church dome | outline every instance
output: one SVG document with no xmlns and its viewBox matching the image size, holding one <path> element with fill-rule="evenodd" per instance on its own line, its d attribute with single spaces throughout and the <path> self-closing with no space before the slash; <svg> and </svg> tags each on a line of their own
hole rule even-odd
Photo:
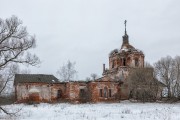
<svg viewBox="0 0 180 120">
<path fill-rule="evenodd" d="M 135 50 L 135 49 L 132 45 L 128 44 L 123 44 L 120 50 L 120 52 L 129 52 Z"/>
<path fill-rule="evenodd" d="M 121 50 L 124 49 L 135 49 L 132 45 L 128 44 L 123 44 L 121 48 Z"/>
</svg>

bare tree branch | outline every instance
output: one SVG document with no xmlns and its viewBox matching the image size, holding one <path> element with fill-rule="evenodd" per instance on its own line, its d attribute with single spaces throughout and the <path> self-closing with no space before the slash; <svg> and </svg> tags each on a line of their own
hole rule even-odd
<svg viewBox="0 0 180 120">
<path fill-rule="evenodd" d="M 61 66 L 57 72 L 57 73 L 62 81 L 69 81 L 74 79 L 74 77 L 77 73 L 77 71 L 75 69 L 75 62 L 67 61 L 67 63 L 65 65 Z"/>
<path fill-rule="evenodd" d="M 92 79 L 93 80 L 97 79 L 98 75 L 95 73 L 93 73 L 90 75 Z"/>
<path fill-rule="evenodd" d="M 2 69 L 6 67 L 9 63 L 22 63 L 32 65 L 34 66 L 40 63 L 40 62 L 39 58 L 35 55 L 31 55 L 30 53 L 27 53 L 27 49 L 28 50 L 35 47 L 35 37 L 28 34 L 26 28 L 27 27 L 22 26 L 22 21 L 20 21 L 17 17 L 13 16 L 11 18 L 4 20 L 0 19 L 0 57 L 1 55 L 0 62 L 0 69 Z"/>
<path fill-rule="evenodd" d="M 15 115 L 23 109 L 21 108 L 15 112 L 11 113 L 6 110 L 0 106 L 0 110 L 1 110 L 5 113 L 9 115 L 12 115 L 17 116 Z"/>
</svg>

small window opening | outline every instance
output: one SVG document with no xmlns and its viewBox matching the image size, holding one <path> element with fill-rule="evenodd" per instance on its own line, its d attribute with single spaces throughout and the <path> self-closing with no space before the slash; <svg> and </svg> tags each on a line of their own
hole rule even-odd
<svg viewBox="0 0 180 120">
<path fill-rule="evenodd" d="M 104 89 L 104 97 L 107 98 L 108 96 L 108 90 L 106 86 Z"/>
<path fill-rule="evenodd" d="M 80 89 L 80 98 L 84 98 L 86 94 L 85 91 L 85 89 Z"/>
<path fill-rule="evenodd" d="M 100 91 L 99 96 L 102 97 L 103 97 L 102 92 L 103 94 L 103 90 L 101 88 Z"/>
<path fill-rule="evenodd" d="M 123 66 L 126 66 L 126 60 L 127 59 L 123 58 Z"/>
<path fill-rule="evenodd" d="M 135 62 L 135 66 L 138 67 L 139 65 L 139 61 L 136 57 Z"/>
<path fill-rule="evenodd" d="M 112 97 L 111 92 L 112 92 L 110 88 L 109 90 L 109 97 Z"/>
<path fill-rule="evenodd" d="M 57 92 L 57 97 L 58 99 L 61 98 L 62 92 L 63 91 L 59 90 Z"/>
<path fill-rule="evenodd" d="M 112 63 L 112 68 L 116 67 L 115 66 L 115 60 L 113 60 Z"/>
</svg>

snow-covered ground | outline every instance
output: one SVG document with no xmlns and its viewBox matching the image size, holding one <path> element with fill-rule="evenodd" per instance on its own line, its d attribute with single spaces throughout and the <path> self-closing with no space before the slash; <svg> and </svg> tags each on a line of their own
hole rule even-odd
<svg viewBox="0 0 180 120">
<path fill-rule="evenodd" d="M 175 104 L 155 103 L 132 103 L 125 101 L 127 102 L 115 103 L 108 103 L 86 104 L 70 104 L 66 103 L 54 104 L 49 104 L 43 103 L 36 106 L 32 105 L 18 104 L 2 106 L 4 107 L 10 111 L 17 111 L 21 108 L 20 112 L 18 112 L 16 116 L 12 116 L 12 117 L 8 116 L 1 112 L 0 113 L 0 119 L 29 120 L 180 120 L 180 105 L 179 103 Z"/>
</svg>

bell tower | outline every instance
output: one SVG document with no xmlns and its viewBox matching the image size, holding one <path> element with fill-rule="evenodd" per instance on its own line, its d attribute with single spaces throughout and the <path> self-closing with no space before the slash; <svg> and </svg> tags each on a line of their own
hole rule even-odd
<svg viewBox="0 0 180 120">
<path fill-rule="evenodd" d="M 128 36 L 126 28 L 127 24 L 127 20 L 124 21 L 125 28 L 124 35 L 122 37 L 122 44 L 120 49 L 116 49 L 110 52 L 109 57 L 109 69 L 106 69 L 104 64 L 103 66 L 103 75 L 107 75 L 112 77 L 113 78 L 117 77 L 122 76 L 121 78 L 126 78 L 125 76 L 127 76 L 129 72 L 128 71 L 132 68 L 140 68 L 144 67 L 144 55 L 142 51 L 135 48 L 131 45 L 130 46 L 129 40 L 129 36 Z"/>
</svg>

